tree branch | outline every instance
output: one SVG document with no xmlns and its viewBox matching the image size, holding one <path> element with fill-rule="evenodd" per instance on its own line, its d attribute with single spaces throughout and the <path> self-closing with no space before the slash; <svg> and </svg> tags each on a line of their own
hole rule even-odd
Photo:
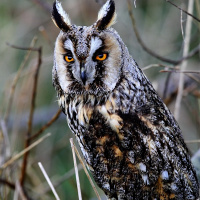
<svg viewBox="0 0 200 200">
<path fill-rule="evenodd" d="M 31 141 L 30 139 L 31 135 L 32 129 L 33 116 L 35 107 L 35 102 L 36 96 L 37 86 L 39 71 L 42 61 L 42 49 L 40 46 L 38 49 L 34 48 L 34 50 L 38 52 L 38 61 L 35 72 L 34 77 L 34 81 L 32 93 L 31 104 L 30 112 L 29 116 L 28 125 L 28 129 L 26 135 L 25 148 L 26 148 L 30 145 Z M 21 185 L 23 185 L 25 177 L 26 171 L 27 163 L 29 152 L 24 153 L 23 162 L 21 170 L 21 176 L 20 181 Z M 28 50 L 31 48 L 19 48 L 24 50 Z"/>
<path fill-rule="evenodd" d="M 188 59 L 196 54 L 200 51 L 200 45 L 199 45 L 194 49 L 186 56 L 184 56 L 181 58 L 177 60 L 173 60 L 171 59 L 165 58 L 154 52 L 149 48 L 147 47 L 141 38 L 137 28 L 136 26 L 135 19 L 133 13 L 133 7 L 131 1 L 132 0 L 127 0 L 128 5 L 128 9 L 132 24 L 134 32 L 136 36 L 137 40 L 143 49 L 148 53 L 154 57 L 164 62 L 171 63 L 169 64 L 177 65 L 181 63 L 185 60 Z"/>
</svg>

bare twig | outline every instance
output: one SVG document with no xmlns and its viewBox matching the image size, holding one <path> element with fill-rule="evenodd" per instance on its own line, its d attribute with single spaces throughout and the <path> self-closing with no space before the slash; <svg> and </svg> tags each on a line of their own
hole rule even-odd
<svg viewBox="0 0 200 200">
<path fill-rule="evenodd" d="M 74 163 L 75 172 L 77 185 L 78 194 L 79 200 L 82 200 L 81 190 L 80 185 L 79 177 L 77 164 L 76 161 L 76 157 L 74 147 L 73 138 L 70 138 L 70 142 L 72 150 L 73 159 Z"/>
<path fill-rule="evenodd" d="M 26 153 L 39 144 L 44 140 L 52 134 L 49 133 L 47 134 L 41 138 L 37 140 L 37 141 L 33 143 L 29 146 L 19 153 L 17 154 L 1 166 L 0 168 L 3 169 L 7 168 L 7 167 L 17 160 Z"/>
<path fill-rule="evenodd" d="M 163 69 L 165 70 L 160 70 L 160 72 L 168 72 L 181 73 L 188 74 L 186 73 L 193 74 L 200 74 L 200 71 L 197 71 L 193 70 L 195 71 L 183 70 L 177 69 L 167 70 Z"/>
<path fill-rule="evenodd" d="M 60 199 L 52 183 L 51 182 L 51 181 L 44 168 L 42 164 L 41 163 L 40 161 L 38 164 L 42 172 L 50 187 L 56 199 L 56 200 L 60 200 Z"/>
<path fill-rule="evenodd" d="M 34 36 L 33 40 L 32 40 L 29 48 L 30 48 L 27 53 L 25 57 L 24 58 L 23 62 L 21 64 L 15 77 L 14 78 L 13 82 L 12 83 L 11 89 L 8 101 L 8 105 L 5 113 L 4 119 L 7 125 L 7 122 L 10 112 L 12 106 L 13 98 L 17 83 L 20 77 L 21 73 L 25 66 L 25 63 L 26 65 L 28 59 L 37 40 L 36 36 L 35 38 Z M 20 48 L 14 45 L 12 45 L 8 43 L 7 44 L 7 45 L 13 48 L 17 48 L 18 49 Z"/>
<path fill-rule="evenodd" d="M 30 51 L 34 51 L 38 52 L 42 50 L 39 50 L 42 48 L 40 47 L 41 48 L 27 47 L 22 47 L 15 45 L 13 45 L 7 42 L 6 44 L 11 47 L 16 49 Z"/>
<path fill-rule="evenodd" d="M 177 120 L 179 119 L 179 115 L 181 102 L 183 93 L 184 78 L 184 74 L 182 73 L 181 72 L 179 82 L 178 93 L 175 105 L 174 115 Z M 191 32 L 192 22 L 192 18 L 189 16 L 187 16 L 186 28 L 185 35 L 185 39 L 183 53 L 183 57 L 186 57 L 188 55 L 190 43 Z M 188 4 L 188 12 L 191 13 L 192 13 L 193 10 L 194 0 L 190 0 Z M 186 60 L 182 63 L 181 67 L 181 71 L 182 70 L 184 71 L 187 66 L 187 62 Z"/>
<path fill-rule="evenodd" d="M 154 57 L 164 62 L 171 63 L 169 64 L 177 65 L 184 61 L 184 60 L 188 59 L 200 51 L 200 45 L 189 53 L 189 54 L 186 55 L 188 56 L 183 56 L 183 57 L 177 60 L 173 60 L 171 59 L 165 58 L 159 55 L 154 52 L 149 48 L 147 47 L 141 38 L 137 28 L 136 26 L 135 19 L 133 13 L 133 7 L 131 1 L 132 0 L 127 0 L 128 5 L 128 9 L 132 24 L 137 40 L 143 49 L 148 53 Z"/>
<path fill-rule="evenodd" d="M 78 158 L 81 163 L 86 174 L 88 178 L 88 180 L 89 180 L 92 187 L 98 199 L 99 200 L 101 200 L 100 196 L 91 178 L 88 172 L 82 159 L 74 143 L 73 143 L 74 149 Z M 71 141 L 73 142 L 73 140 Z"/>
<path fill-rule="evenodd" d="M 34 134 L 35 135 L 30 136 L 29 140 L 31 140 L 31 141 L 35 139 L 42 133 L 50 126 L 51 126 L 53 122 L 57 120 L 60 115 L 62 111 L 59 109 L 56 114 L 52 117 L 50 121 L 49 121 L 42 127 L 41 127 L 39 131 Z"/>
<path fill-rule="evenodd" d="M 189 11 L 189 10 L 187 11 L 181 8 L 175 4 L 168 0 L 165 0 L 170 3 L 171 5 L 175 6 L 177 8 L 183 12 L 192 17 L 192 18 L 195 19 L 196 21 L 200 22 L 200 19 L 199 19 L 193 15 L 191 14 L 192 13 L 192 11 Z M 190 13 L 191 12 L 191 13 Z"/>
<path fill-rule="evenodd" d="M 39 71 L 42 61 L 42 48 L 40 47 L 36 49 L 33 49 L 38 52 L 38 62 L 36 68 L 36 70 L 34 76 L 34 81 L 32 95 L 31 101 L 31 105 L 29 117 L 28 124 L 28 129 L 26 135 L 25 148 L 26 148 L 30 145 L 31 141 L 29 138 L 31 137 L 32 128 L 33 116 L 35 107 L 35 103 L 36 95 L 37 86 Z M 26 152 L 24 155 L 23 163 L 22 165 L 21 172 L 21 176 L 20 181 L 22 185 L 23 185 L 25 177 L 26 171 L 26 169 L 28 157 L 29 152 Z M 20 48 L 26 50 L 28 49 L 26 48 Z"/>
<path fill-rule="evenodd" d="M 164 67 L 162 68 L 167 68 L 167 66 L 160 64 L 151 64 L 147 66 L 142 68 L 143 71 L 153 68 Z"/>
<path fill-rule="evenodd" d="M 0 183 L 8 186 L 12 189 L 15 189 L 15 185 L 12 183 L 4 179 L 1 179 L 0 177 Z"/>
<path fill-rule="evenodd" d="M 200 140 L 186 140 L 185 142 L 188 144 L 195 143 L 200 143 Z"/>
</svg>

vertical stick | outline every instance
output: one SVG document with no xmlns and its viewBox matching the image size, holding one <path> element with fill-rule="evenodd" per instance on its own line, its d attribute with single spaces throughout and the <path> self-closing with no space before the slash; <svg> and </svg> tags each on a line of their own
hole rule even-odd
<svg viewBox="0 0 200 200">
<path fill-rule="evenodd" d="M 101 200 L 100 196 L 91 178 L 83 161 L 75 145 L 74 144 L 73 142 L 75 152 L 79 160 L 82 165 L 86 175 L 88 177 L 88 181 L 89 180 L 92 187 L 98 199 L 99 200 Z"/>
<path fill-rule="evenodd" d="M 38 164 L 42 172 L 50 187 L 56 199 L 56 200 L 60 200 L 60 199 L 52 183 L 51 182 L 51 181 L 44 168 L 42 164 L 41 163 L 40 161 Z"/>
<path fill-rule="evenodd" d="M 73 139 L 74 138 L 70 138 L 70 142 L 72 150 L 73 157 L 75 170 L 76 178 L 77 185 L 78 193 L 79 200 L 82 200 L 81 190 L 80 185 L 79 177 L 77 164 L 76 161 L 76 157 L 74 148 Z"/>
<path fill-rule="evenodd" d="M 183 93 L 184 81 L 184 73 L 180 73 L 179 85 L 178 89 L 178 93 L 175 105 L 174 115 L 177 121 L 179 118 L 179 117 L 181 102 Z M 183 51 L 183 57 L 186 57 L 188 55 L 190 42 L 191 32 L 192 20 L 192 16 L 191 18 L 188 14 L 187 18 L 185 34 L 184 48 Z M 194 0 L 190 0 L 189 2 L 188 0 L 188 13 L 190 13 L 192 14 L 194 2 Z M 182 63 L 181 67 L 181 71 L 185 70 L 187 66 L 187 60 L 184 60 Z"/>
</svg>

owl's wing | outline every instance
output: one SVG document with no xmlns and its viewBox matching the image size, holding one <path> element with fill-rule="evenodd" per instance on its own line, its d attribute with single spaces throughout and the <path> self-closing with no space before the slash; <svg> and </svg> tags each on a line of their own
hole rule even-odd
<svg viewBox="0 0 200 200">
<path fill-rule="evenodd" d="M 135 168 L 141 176 L 144 185 L 155 185 L 155 189 L 159 195 L 171 197 L 179 199 L 190 199 L 191 196 L 198 196 L 194 193 L 198 190 L 198 183 L 195 171 L 191 163 L 187 148 L 182 137 L 180 128 L 171 113 L 158 96 L 152 87 L 148 88 L 148 91 L 152 96 L 149 95 L 144 98 L 149 98 L 145 105 L 141 100 L 136 102 L 141 102 L 136 105 L 130 104 L 130 99 L 125 95 L 123 95 L 124 99 L 121 98 L 121 104 L 120 108 L 117 112 L 120 119 L 121 129 L 117 132 L 120 142 L 121 147 L 126 153 L 127 158 L 126 159 L 127 165 Z M 129 109 L 125 108 L 124 107 L 129 99 Z M 142 98 L 142 91 L 139 92 Z"/>
</svg>

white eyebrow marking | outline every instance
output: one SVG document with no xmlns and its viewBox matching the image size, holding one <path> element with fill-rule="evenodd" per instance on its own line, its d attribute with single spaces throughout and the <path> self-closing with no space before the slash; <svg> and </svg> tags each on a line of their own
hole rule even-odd
<svg viewBox="0 0 200 200">
<path fill-rule="evenodd" d="M 96 50 L 100 48 L 102 44 L 102 41 L 98 38 L 96 37 L 92 37 L 91 40 L 90 55 L 93 55 L 94 54 Z"/>
<path fill-rule="evenodd" d="M 67 39 L 64 43 L 64 48 L 70 50 L 72 51 L 70 52 L 74 52 L 74 49 L 72 41 L 69 39 Z"/>
</svg>

